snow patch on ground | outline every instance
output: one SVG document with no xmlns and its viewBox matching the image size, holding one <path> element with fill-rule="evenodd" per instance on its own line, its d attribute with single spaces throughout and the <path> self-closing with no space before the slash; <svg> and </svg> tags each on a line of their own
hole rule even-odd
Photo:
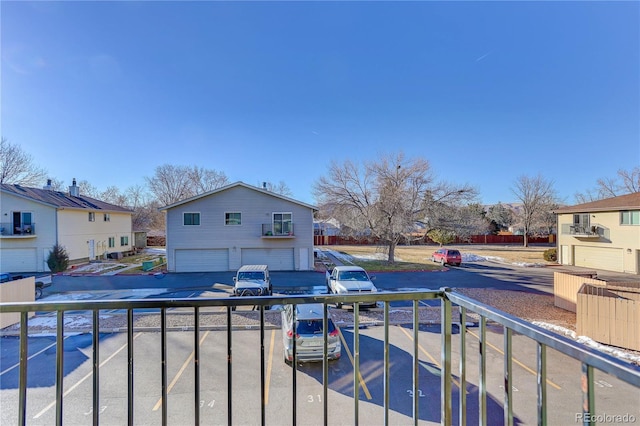
<svg viewBox="0 0 640 426">
<path fill-rule="evenodd" d="M 636 363 L 640 364 L 640 355 L 617 348 L 601 344 L 586 336 L 579 336 L 573 331 L 557 325 L 534 321 L 533 324 L 540 327 L 564 336 L 584 345 L 615 357 L 632 363 Z"/>
</svg>

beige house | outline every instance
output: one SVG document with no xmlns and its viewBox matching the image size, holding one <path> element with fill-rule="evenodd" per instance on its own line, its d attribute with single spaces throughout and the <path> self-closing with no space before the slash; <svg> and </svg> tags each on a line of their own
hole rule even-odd
<svg viewBox="0 0 640 426">
<path fill-rule="evenodd" d="M 556 210 L 558 235 L 557 243 L 558 259 L 560 264 L 635 274 L 640 274 L 640 192 L 562 208 Z"/>
<path fill-rule="evenodd" d="M 5 272 L 41 272 L 48 271 L 46 260 L 53 246 L 57 243 L 65 248 L 72 264 L 103 258 L 109 254 L 127 252 L 133 248 L 132 221 L 132 211 L 124 208 L 81 195 L 74 179 L 73 183 L 68 192 L 53 191 L 49 184 L 41 189 L 4 184 L 0 185 L 0 271 Z"/>
</svg>

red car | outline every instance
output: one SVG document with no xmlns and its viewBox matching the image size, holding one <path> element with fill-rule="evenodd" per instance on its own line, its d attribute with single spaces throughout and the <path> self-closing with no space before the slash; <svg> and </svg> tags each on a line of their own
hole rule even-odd
<svg viewBox="0 0 640 426">
<path fill-rule="evenodd" d="M 458 266 L 461 264 L 462 258 L 461 254 L 458 250 L 450 249 L 439 249 L 432 254 L 431 258 L 432 262 L 440 262 L 443 266 L 446 264 Z"/>
</svg>

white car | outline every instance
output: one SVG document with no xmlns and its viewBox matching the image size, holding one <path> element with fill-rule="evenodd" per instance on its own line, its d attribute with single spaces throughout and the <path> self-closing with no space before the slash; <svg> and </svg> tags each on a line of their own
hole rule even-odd
<svg viewBox="0 0 640 426">
<path fill-rule="evenodd" d="M 351 294 L 357 294 L 377 292 L 377 289 L 372 282 L 375 277 L 370 277 L 363 268 L 356 266 L 336 266 L 329 275 L 327 272 L 327 284 L 328 288 L 331 293 L 340 295 Z M 361 303 L 360 306 L 371 307 L 375 307 L 377 302 L 373 302 Z M 343 303 L 336 303 L 337 307 L 341 307 Z"/>
</svg>

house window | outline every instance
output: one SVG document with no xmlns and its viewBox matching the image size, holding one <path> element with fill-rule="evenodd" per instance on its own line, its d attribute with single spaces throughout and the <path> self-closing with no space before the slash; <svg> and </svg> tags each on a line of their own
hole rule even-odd
<svg viewBox="0 0 640 426">
<path fill-rule="evenodd" d="M 200 225 L 200 213 L 183 213 L 183 224 L 186 225 Z"/>
<path fill-rule="evenodd" d="M 129 244 L 128 236 L 121 236 L 120 241 L 120 245 L 123 246 L 128 246 Z"/>
<path fill-rule="evenodd" d="M 94 222 L 95 220 L 95 212 L 88 212 L 88 218 L 89 222 Z"/>
<path fill-rule="evenodd" d="M 33 225 L 32 212 L 13 212 L 13 218 L 14 234 L 29 234 L 33 232 Z"/>
<path fill-rule="evenodd" d="M 290 234 L 293 230 L 292 225 L 292 213 L 273 213 L 273 235 L 286 235 Z"/>
<path fill-rule="evenodd" d="M 104 217 L 103 218 L 104 222 L 110 222 L 110 213 L 104 213 Z"/>
<path fill-rule="evenodd" d="M 115 237 L 109 237 L 108 240 L 108 247 L 111 248 L 115 247 Z"/>
<path fill-rule="evenodd" d="M 227 212 L 229 213 L 225 213 L 225 225 L 241 225 L 241 213 L 237 212 Z"/>
<path fill-rule="evenodd" d="M 640 225 L 640 210 L 635 210 L 637 211 L 621 211 L 620 214 L 620 220 L 622 225 Z"/>
<path fill-rule="evenodd" d="M 586 233 L 590 228 L 590 214 L 574 214 L 573 226 L 576 233 Z"/>
</svg>

